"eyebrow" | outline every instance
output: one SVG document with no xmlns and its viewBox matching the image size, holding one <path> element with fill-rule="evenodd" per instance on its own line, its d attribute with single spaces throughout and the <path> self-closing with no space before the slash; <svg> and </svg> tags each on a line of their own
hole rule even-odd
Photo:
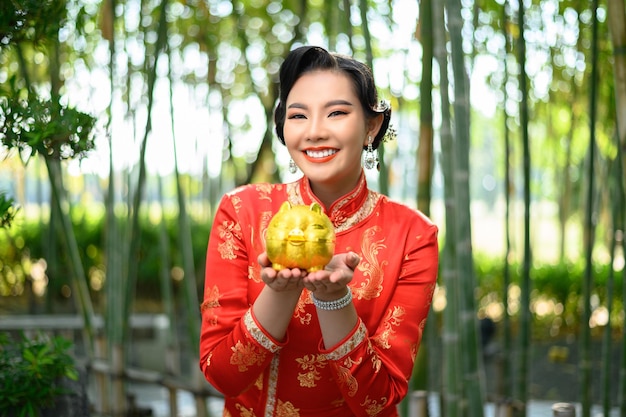
<svg viewBox="0 0 626 417">
<path fill-rule="evenodd" d="M 346 100 L 338 99 L 340 100 L 333 100 L 328 102 L 323 106 L 326 108 L 334 106 L 339 105 L 353 106 L 354 104 Z M 306 109 L 309 107 L 304 104 L 300 103 L 293 103 L 288 106 L 289 109 L 292 108 Z"/>
</svg>

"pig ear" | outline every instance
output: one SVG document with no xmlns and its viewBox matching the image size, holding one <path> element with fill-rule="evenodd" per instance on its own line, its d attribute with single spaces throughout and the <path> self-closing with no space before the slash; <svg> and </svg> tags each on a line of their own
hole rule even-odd
<svg viewBox="0 0 626 417">
<path fill-rule="evenodd" d="M 322 212 L 322 208 L 321 207 L 317 202 L 312 202 L 310 206 L 310 210 L 319 214 L 320 213 Z"/>
<path fill-rule="evenodd" d="M 286 201 L 282 203 L 279 209 L 279 212 L 284 212 L 290 210 L 291 208 L 292 207 L 290 202 L 288 201 Z"/>
</svg>

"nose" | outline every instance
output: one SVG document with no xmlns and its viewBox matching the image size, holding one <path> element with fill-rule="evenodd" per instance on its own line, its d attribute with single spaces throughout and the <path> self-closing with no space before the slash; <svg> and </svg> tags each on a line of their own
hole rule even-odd
<svg viewBox="0 0 626 417">
<path fill-rule="evenodd" d="M 307 136 L 307 140 L 312 141 L 316 141 L 323 140 L 328 138 L 328 129 L 326 123 L 325 118 L 320 116 L 320 117 L 315 116 L 309 119 L 309 123 Z"/>
</svg>

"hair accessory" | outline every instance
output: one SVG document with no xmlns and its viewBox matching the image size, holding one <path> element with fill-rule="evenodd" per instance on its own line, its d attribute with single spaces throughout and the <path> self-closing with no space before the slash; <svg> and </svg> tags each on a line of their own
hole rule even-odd
<svg viewBox="0 0 626 417">
<path fill-rule="evenodd" d="M 296 173 L 298 168 L 293 159 L 290 159 L 289 161 L 288 170 L 291 174 L 295 174 Z"/>
<path fill-rule="evenodd" d="M 366 169 L 372 169 L 376 166 L 378 165 L 378 157 L 377 152 L 373 149 L 372 144 L 372 140 L 371 136 L 368 137 L 369 141 L 365 154 L 363 164 Z"/>
<path fill-rule="evenodd" d="M 339 299 L 330 301 L 325 301 L 319 300 L 314 297 L 313 293 L 311 293 L 311 298 L 314 304 L 318 309 L 323 310 L 330 311 L 343 309 L 351 303 L 353 298 L 352 291 L 348 288 L 347 294 Z"/>
<path fill-rule="evenodd" d="M 397 132 L 395 128 L 394 128 L 392 124 L 389 124 L 387 131 L 386 131 L 384 137 L 383 135 L 382 141 L 386 142 L 390 141 L 395 140 L 397 136 Z"/>
</svg>

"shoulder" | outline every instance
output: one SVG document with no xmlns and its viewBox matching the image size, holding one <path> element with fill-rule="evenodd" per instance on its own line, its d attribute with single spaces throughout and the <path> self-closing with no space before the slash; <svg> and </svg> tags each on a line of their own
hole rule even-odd
<svg viewBox="0 0 626 417">
<path fill-rule="evenodd" d="M 435 233 L 437 233 L 438 228 L 432 220 L 422 212 L 408 205 L 391 199 L 384 195 L 380 195 L 379 204 L 380 215 L 385 224 L 392 223 L 398 224 L 404 227 L 408 227 L 417 228 L 425 230 L 430 229 Z"/>
<path fill-rule="evenodd" d="M 220 202 L 218 212 L 223 210 L 230 211 L 234 210 L 237 214 L 242 214 L 247 212 L 251 214 L 256 213 L 270 211 L 274 211 L 285 201 L 287 193 L 287 184 L 256 183 L 254 184 L 248 184 L 240 186 L 224 194 Z"/>
</svg>

